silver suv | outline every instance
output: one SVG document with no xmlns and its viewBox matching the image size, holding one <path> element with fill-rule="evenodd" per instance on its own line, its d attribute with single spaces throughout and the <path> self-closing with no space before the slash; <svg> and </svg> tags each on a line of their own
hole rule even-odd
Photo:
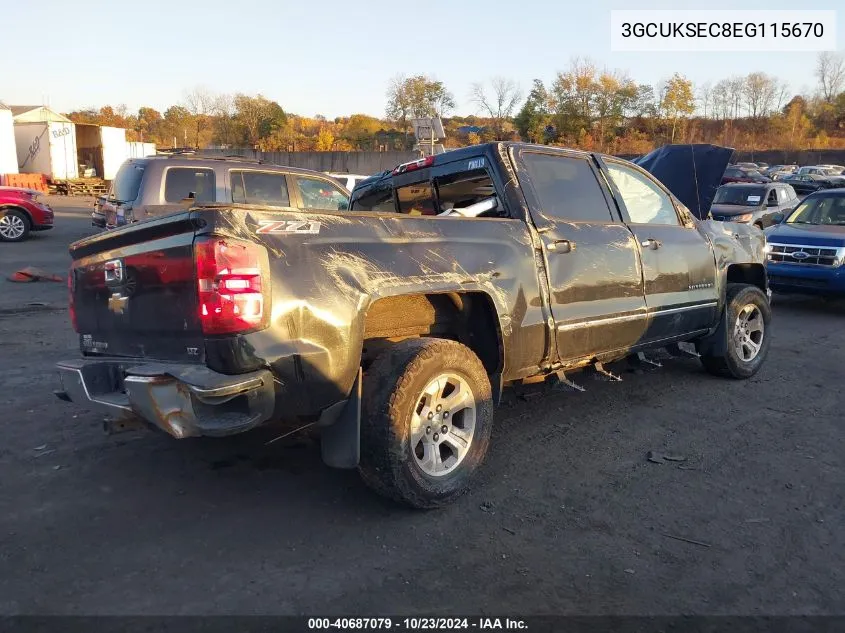
<svg viewBox="0 0 845 633">
<path fill-rule="evenodd" d="M 92 216 L 92 224 L 104 228 L 111 228 L 135 221 L 139 221 L 181 210 L 197 203 L 238 203 L 310 210 L 340 210 L 348 208 L 349 192 L 336 180 L 320 172 L 268 164 L 260 161 L 233 157 L 219 158 L 179 154 L 130 159 L 124 162 L 116 175 L 108 195 L 98 198 Z"/>
</svg>

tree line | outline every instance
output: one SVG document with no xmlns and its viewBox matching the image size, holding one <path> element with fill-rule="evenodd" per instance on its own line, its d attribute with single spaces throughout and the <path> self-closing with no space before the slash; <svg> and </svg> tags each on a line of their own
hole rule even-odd
<svg viewBox="0 0 845 633">
<path fill-rule="evenodd" d="M 216 94 L 200 86 L 185 93 L 183 101 L 161 112 L 146 106 L 131 114 L 125 106 L 90 108 L 67 114 L 73 121 L 127 128 L 129 140 L 153 142 L 162 147 L 248 147 L 263 151 L 344 151 L 410 149 L 414 144 L 411 119 L 441 116 L 447 135 L 447 148 L 493 140 L 519 140 L 621 154 L 640 154 L 667 142 L 711 142 L 746 150 L 845 147 L 845 59 L 837 53 L 820 53 L 815 68 L 816 90 L 811 94 L 797 94 L 776 77 L 758 71 L 698 85 L 679 72 L 657 85 L 638 83 L 622 71 L 602 68 L 590 59 L 576 58 L 550 81 L 535 78 L 526 96 L 516 81 L 501 76 L 473 84 L 467 97 L 477 114 L 457 117 L 455 95 L 441 82 L 427 75 L 395 76 L 388 85 L 384 118 L 358 114 L 330 119 L 320 115 L 309 117 L 289 113 L 277 102 L 260 95 Z"/>
</svg>

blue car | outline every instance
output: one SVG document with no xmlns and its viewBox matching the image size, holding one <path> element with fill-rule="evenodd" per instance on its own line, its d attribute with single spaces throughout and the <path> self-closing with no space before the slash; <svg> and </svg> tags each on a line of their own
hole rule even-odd
<svg viewBox="0 0 845 633">
<path fill-rule="evenodd" d="M 805 198 L 787 217 L 777 217 L 778 223 L 766 229 L 767 272 L 771 289 L 776 292 L 845 296 L 845 189 L 830 189 L 814 193 Z"/>
</svg>

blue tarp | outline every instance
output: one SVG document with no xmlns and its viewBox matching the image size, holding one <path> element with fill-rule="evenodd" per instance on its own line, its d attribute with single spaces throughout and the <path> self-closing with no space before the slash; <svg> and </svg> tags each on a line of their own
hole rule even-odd
<svg viewBox="0 0 845 633">
<path fill-rule="evenodd" d="M 665 145 L 646 155 L 631 161 L 648 171 L 659 180 L 699 219 L 706 218 L 718 187 L 734 150 L 730 148 L 707 144 Z"/>
</svg>

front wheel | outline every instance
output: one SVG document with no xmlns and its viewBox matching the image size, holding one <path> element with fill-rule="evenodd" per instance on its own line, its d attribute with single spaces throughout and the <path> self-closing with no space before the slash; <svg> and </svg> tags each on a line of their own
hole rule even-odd
<svg viewBox="0 0 845 633">
<path fill-rule="evenodd" d="M 770 333 L 771 311 L 770 305 L 765 294 L 755 286 L 740 284 L 728 284 L 725 310 L 719 328 L 714 336 L 725 337 L 722 341 L 723 345 L 711 345 L 705 346 L 699 343 L 698 348 L 702 364 L 709 373 L 720 376 L 741 379 L 746 379 L 757 373 L 765 360 L 770 346 Z"/>
<path fill-rule="evenodd" d="M 4 210 L 0 209 L 0 241 L 15 242 L 19 242 L 25 240 L 28 236 L 30 229 L 30 224 L 27 215 L 21 211 L 14 209 L 10 209 Z"/>
<path fill-rule="evenodd" d="M 365 483 L 380 493 L 408 505 L 419 508 L 433 508 L 446 504 L 466 491 L 473 475 L 483 461 L 489 445 L 493 415 L 492 391 L 486 370 L 476 355 L 461 343 L 443 339 L 422 338 L 399 342 L 375 360 L 364 378 L 360 473 Z"/>
</svg>

